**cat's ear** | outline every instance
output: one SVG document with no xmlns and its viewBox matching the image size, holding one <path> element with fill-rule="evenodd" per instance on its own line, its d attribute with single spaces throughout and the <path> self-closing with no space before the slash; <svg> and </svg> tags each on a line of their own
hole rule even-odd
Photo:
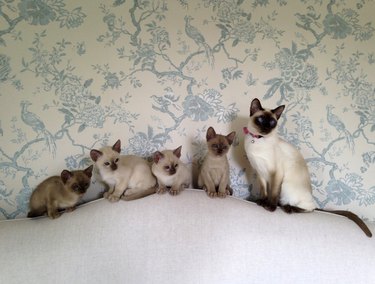
<svg viewBox="0 0 375 284">
<path fill-rule="evenodd" d="M 181 156 L 181 152 L 182 146 L 179 146 L 178 148 L 173 151 L 173 153 L 176 157 L 180 158 Z"/>
<path fill-rule="evenodd" d="M 66 183 L 69 179 L 73 177 L 73 175 L 70 171 L 66 170 L 63 170 L 61 173 L 61 179 L 65 185 Z"/>
<path fill-rule="evenodd" d="M 259 99 L 256 98 L 252 100 L 250 107 L 250 116 L 251 116 L 257 112 L 257 111 L 262 110 L 262 111 L 265 109 L 263 109 L 259 100 Z"/>
<path fill-rule="evenodd" d="M 158 151 L 156 151 L 153 156 L 153 159 L 156 164 L 158 163 L 160 159 L 164 158 L 164 154 Z"/>
<path fill-rule="evenodd" d="M 282 105 L 278 107 L 272 110 L 271 109 L 272 113 L 274 113 L 276 116 L 277 120 L 279 119 L 281 115 L 285 108 L 285 105 Z"/>
<path fill-rule="evenodd" d="M 96 162 L 100 156 L 104 155 L 103 154 L 102 152 L 98 150 L 92 149 L 90 152 L 90 156 L 93 161 Z"/>
<path fill-rule="evenodd" d="M 234 141 L 236 134 L 236 132 L 234 131 L 232 132 L 226 136 L 226 138 L 229 144 L 230 144 L 231 146 Z"/>
<path fill-rule="evenodd" d="M 91 178 L 92 177 L 93 165 L 90 166 L 84 170 L 84 174 L 88 177 Z"/>
<path fill-rule="evenodd" d="M 206 134 L 206 140 L 208 141 L 216 137 L 216 133 L 213 127 L 209 127 Z"/>
<path fill-rule="evenodd" d="M 112 147 L 113 150 L 119 153 L 121 152 L 121 142 L 119 138 L 114 145 Z"/>
</svg>

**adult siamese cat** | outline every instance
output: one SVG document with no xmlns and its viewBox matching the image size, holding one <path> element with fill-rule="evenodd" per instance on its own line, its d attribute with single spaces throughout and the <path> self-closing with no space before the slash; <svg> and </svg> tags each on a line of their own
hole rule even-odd
<svg viewBox="0 0 375 284">
<path fill-rule="evenodd" d="M 226 155 L 229 150 L 231 144 L 233 143 L 236 133 L 232 132 L 226 136 L 216 133 L 213 127 L 209 127 L 206 134 L 207 145 L 208 147 L 208 152 L 205 157 L 198 177 L 198 187 L 203 188 L 207 193 L 209 197 L 213 197 L 218 196 L 223 198 L 227 195 L 232 195 L 233 191 L 230 187 L 229 165 L 228 160 Z"/>
<path fill-rule="evenodd" d="M 296 148 L 279 137 L 276 130 L 277 122 L 286 106 L 282 105 L 272 110 L 263 108 L 259 100 L 255 98 L 251 103 L 250 108 L 250 118 L 247 127 L 244 127 L 245 139 L 244 145 L 248 159 L 255 170 L 260 184 L 260 198 L 256 203 L 273 212 L 279 204 L 286 213 L 299 212 L 310 212 L 314 210 L 329 212 L 344 216 L 354 221 L 365 233 L 370 238 L 372 234 L 364 222 L 356 215 L 350 211 L 334 210 L 332 211 L 317 209 L 312 194 L 312 189 L 307 165 L 301 154 Z"/>
<path fill-rule="evenodd" d="M 168 188 L 171 195 L 176 195 L 182 190 L 190 186 L 191 184 L 191 175 L 189 170 L 185 164 L 180 160 L 182 146 L 181 146 L 174 150 L 165 150 L 161 152 L 159 151 L 155 152 L 153 158 L 154 162 L 152 166 L 152 172 L 156 177 L 158 182 L 158 186 L 157 193 L 165 193 Z"/>
<path fill-rule="evenodd" d="M 90 152 L 90 156 L 100 174 L 102 180 L 111 187 L 103 196 L 111 202 L 119 201 L 120 198 L 127 201 L 141 198 L 156 192 L 156 180 L 152 174 L 150 167 L 144 159 L 134 155 L 120 155 L 121 149 L 121 141 L 119 139 L 112 147 L 106 146 L 99 150 L 93 149 Z"/>
<path fill-rule="evenodd" d="M 60 176 L 53 176 L 48 178 L 38 185 L 31 195 L 29 205 L 30 210 L 27 217 L 35 217 L 44 215 L 46 213 L 52 219 L 58 218 L 61 214 L 60 210 L 65 208 L 65 212 L 70 212 L 74 210 L 75 206 L 86 191 L 90 185 L 93 167 L 92 165 L 84 170 L 71 171 L 65 170 L 62 171 Z"/>
</svg>

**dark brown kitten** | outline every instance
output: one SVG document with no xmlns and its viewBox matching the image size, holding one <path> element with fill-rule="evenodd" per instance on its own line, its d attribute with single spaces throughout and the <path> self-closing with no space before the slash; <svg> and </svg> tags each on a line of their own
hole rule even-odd
<svg viewBox="0 0 375 284">
<path fill-rule="evenodd" d="M 77 203 L 87 190 L 90 185 L 93 167 L 93 164 L 84 170 L 71 171 L 65 170 L 62 171 L 60 176 L 53 176 L 48 178 L 38 185 L 31 195 L 29 206 L 30 210 L 27 217 L 37 217 L 45 214 L 52 219 L 58 218 L 61 214 L 58 209 L 66 209 L 65 211 L 69 212 L 74 210 Z"/>
<path fill-rule="evenodd" d="M 208 147 L 208 152 L 203 162 L 198 179 L 198 186 L 204 188 L 208 195 L 211 197 L 219 196 L 220 197 L 225 197 L 233 192 L 229 185 L 229 163 L 226 155 L 229 150 L 230 146 L 233 142 L 235 137 L 235 132 L 232 132 L 226 136 L 220 134 L 216 134 L 215 130 L 211 127 L 209 127 L 206 134 L 207 145 Z"/>
</svg>

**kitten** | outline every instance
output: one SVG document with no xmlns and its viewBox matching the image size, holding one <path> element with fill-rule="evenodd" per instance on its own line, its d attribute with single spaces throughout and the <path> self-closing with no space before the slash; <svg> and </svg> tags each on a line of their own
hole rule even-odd
<svg viewBox="0 0 375 284">
<path fill-rule="evenodd" d="M 180 159 L 182 146 L 181 146 L 174 150 L 166 150 L 161 152 L 159 151 L 155 152 L 153 158 L 154 162 L 152 166 L 152 172 L 156 177 L 158 182 L 158 186 L 157 193 L 161 194 L 165 192 L 170 187 L 169 193 L 173 195 L 177 195 L 181 190 L 190 186 L 191 182 L 191 175 L 187 167 Z"/>
<path fill-rule="evenodd" d="M 198 187 L 203 188 L 207 192 L 208 196 L 213 197 L 217 196 L 222 197 L 226 197 L 226 195 L 232 195 L 233 192 L 229 184 L 230 181 L 229 176 L 229 163 L 226 155 L 229 150 L 230 146 L 233 142 L 235 137 L 235 132 L 232 132 L 226 136 L 220 134 L 216 134 L 215 130 L 211 127 L 209 127 L 206 134 L 207 145 L 208 147 L 208 152 L 205 157 L 202 165 L 198 179 Z"/>
<path fill-rule="evenodd" d="M 246 153 L 251 165 L 256 172 L 260 185 L 260 198 L 256 203 L 273 212 L 279 204 L 284 211 L 288 213 L 297 212 L 311 212 L 315 210 L 330 212 L 347 217 L 357 223 L 368 237 L 372 237 L 371 232 L 362 220 L 352 212 L 339 210 L 331 211 L 317 209 L 312 194 L 312 189 L 307 165 L 302 155 L 296 148 L 279 137 L 276 130 L 277 122 L 286 106 L 282 105 L 272 110 L 263 108 L 259 100 L 255 98 L 250 105 L 250 118 L 247 127 L 243 127 L 246 135 L 244 144 Z"/>
<path fill-rule="evenodd" d="M 121 141 L 119 139 L 112 147 L 108 146 L 104 147 L 100 150 L 96 150 L 94 149 L 90 151 L 90 156 L 100 174 L 102 180 L 111 187 L 103 196 L 111 202 L 119 201 L 120 198 L 127 201 L 141 198 L 156 192 L 156 180 L 152 174 L 150 167 L 144 159 L 134 155 L 120 155 L 121 149 Z"/>
<path fill-rule="evenodd" d="M 58 209 L 65 209 L 66 212 L 70 212 L 74 210 L 75 206 L 86 191 L 90 185 L 93 167 L 93 164 L 84 170 L 71 171 L 65 170 L 62 171 L 60 176 L 53 176 L 48 178 L 38 185 L 31 195 L 29 205 L 30 210 L 27 217 L 35 217 L 43 215 L 46 213 L 52 219 L 58 218 L 61 214 Z"/>
</svg>

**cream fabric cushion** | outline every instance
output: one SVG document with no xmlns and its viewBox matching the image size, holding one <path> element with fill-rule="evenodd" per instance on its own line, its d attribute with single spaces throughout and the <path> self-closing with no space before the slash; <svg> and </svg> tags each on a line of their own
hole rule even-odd
<svg viewBox="0 0 375 284">
<path fill-rule="evenodd" d="M 122 201 L 112 204 L 106 200 L 99 200 L 83 206 L 55 220 L 44 218 L 33 220 L 0 221 L 0 283 L 194 283 L 375 283 L 375 238 L 370 239 L 351 221 L 341 217 L 322 213 L 314 213 L 287 215 L 280 210 L 270 213 L 252 203 L 230 197 L 223 199 L 207 197 L 203 191 L 186 190 L 177 196 L 155 195 L 131 202 Z M 375 225 L 370 223 L 370 229 L 375 232 Z"/>
</svg>

